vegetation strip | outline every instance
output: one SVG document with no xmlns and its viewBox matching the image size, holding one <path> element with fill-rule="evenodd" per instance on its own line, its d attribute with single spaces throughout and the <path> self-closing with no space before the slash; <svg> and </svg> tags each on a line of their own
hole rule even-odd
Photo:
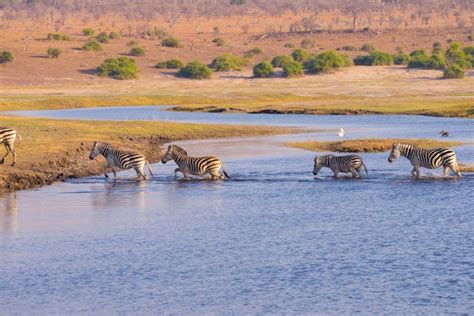
<svg viewBox="0 0 474 316">
<path fill-rule="evenodd" d="M 163 144 L 177 140 L 228 137 L 269 135 L 273 134 L 290 133 L 292 129 L 272 127 L 204 124 L 186 124 L 162 122 L 128 121 L 124 122 L 104 121 L 82 121 L 43 119 L 16 117 L 0 117 L 3 125 L 14 128 L 24 137 L 15 143 L 17 154 L 17 166 L 10 167 L 11 159 L 10 155 L 0 167 L 0 191 L 10 191 L 35 187 L 67 179 L 102 174 L 104 161 L 90 161 L 88 155 L 93 141 L 98 140 L 109 142 L 119 148 L 135 150 L 144 154 L 150 162 L 157 162 L 161 157 Z"/>
<path fill-rule="evenodd" d="M 285 144 L 289 147 L 302 149 L 319 152 L 364 152 L 368 153 L 383 152 L 390 151 L 392 144 L 397 142 L 413 144 L 417 146 L 425 148 L 446 147 L 451 147 L 464 145 L 462 142 L 446 141 L 441 141 L 430 139 L 356 139 L 354 140 L 350 140 L 331 142 L 320 142 L 316 141 L 298 142 L 292 142 Z"/>
</svg>

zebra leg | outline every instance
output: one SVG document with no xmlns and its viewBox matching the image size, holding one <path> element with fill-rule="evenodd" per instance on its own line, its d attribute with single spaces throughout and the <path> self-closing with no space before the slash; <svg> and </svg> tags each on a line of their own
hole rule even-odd
<svg viewBox="0 0 474 316">
<path fill-rule="evenodd" d="M 449 175 L 449 169 L 451 169 L 447 166 L 443 166 L 443 173 L 444 177 L 448 177 Z"/>
<path fill-rule="evenodd" d="M 414 176 L 418 179 L 420 176 L 420 168 L 417 166 L 416 165 L 413 169 L 412 174 L 414 173 Z"/>
<path fill-rule="evenodd" d="M 11 166 L 15 166 L 16 162 L 16 152 L 13 146 L 13 144 L 10 149 L 11 152 L 13 156 L 13 164 L 12 162 Z"/>
<path fill-rule="evenodd" d="M 146 180 L 148 179 L 144 173 L 144 170 L 141 168 L 135 168 L 135 170 L 137 174 L 137 179 L 140 180 Z"/>
<path fill-rule="evenodd" d="M 183 173 L 184 176 L 184 173 L 179 169 L 181 168 L 176 168 L 174 171 L 175 178 L 177 178 L 177 173 L 179 172 Z"/>
<path fill-rule="evenodd" d="M 6 152 L 4 156 L 1 158 L 0 163 L 1 164 L 5 163 L 4 162 L 4 160 L 9 153 L 10 151 L 10 149 L 7 143 L 4 143 L 5 149 L 6 147 Z"/>
<path fill-rule="evenodd" d="M 107 171 L 110 167 L 111 168 L 108 164 L 104 166 L 104 175 L 107 179 L 109 177 L 107 173 Z"/>
<path fill-rule="evenodd" d="M 456 164 L 450 165 L 449 168 L 450 169 L 455 173 L 458 178 L 462 177 L 461 176 L 461 174 L 458 166 L 457 163 Z"/>
<path fill-rule="evenodd" d="M 336 169 L 333 170 L 334 176 L 336 178 L 338 178 L 339 171 Z"/>
<path fill-rule="evenodd" d="M 351 168 L 350 171 L 351 175 L 352 173 L 352 178 L 357 178 L 358 176 L 358 174 L 355 169 Z"/>
</svg>

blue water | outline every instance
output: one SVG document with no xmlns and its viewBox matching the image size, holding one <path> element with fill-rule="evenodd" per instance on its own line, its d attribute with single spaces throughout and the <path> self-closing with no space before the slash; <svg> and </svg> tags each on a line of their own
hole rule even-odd
<svg viewBox="0 0 474 316">
<path fill-rule="evenodd" d="M 0 198 L 0 314 L 200 314 L 404 314 L 470 314 L 474 312 L 474 217 L 472 212 L 474 176 L 466 173 L 462 179 L 441 179 L 441 170 L 423 170 L 424 178 L 411 180 L 409 162 L 401 159 L 393 164 L 387 162 L 388 153 L 362 155 L 369 169 L 369 177 L 361 180 L 333 179 L 328 169 L 315 179 L 311 174 L 313 153 L 282 147 L 281 142 L 304 139 L 336 139 L 335 131 L 343 126 L 351 137 L 435 137 L 438 130 L 447 129 L 457 139 L 472 142 L 456 149 L 460 161 L 473 162 L 474 122 L 469 120 L 434 118 L 415 116 L 311 116 L 172 113 L 191 123 L 205 119 L 210 123 L 255 123 L 320 128 L 325 130 L 311 134 L 226 140 L 191 141 L 180 143 L 192 154 L 215 154 L 222 157 L 233 180 L 222 182 L 196 181 L 176 181 L 173 176 L 174 164 L 153 164 L 155 176 L 151 181 L 131 182 L 132 172 L 122 172 L 118 182 L 106 181 L 102 176 L 78 179 L 34 190 L 20 191 Z M 159 112 L 153 120 L 170 113 L 150 108 L 130 108 L 117 110 L 81 110 L 81 119 L 90 111 L 96 119 L 115 118 L 139 119 L 142 111 Z"/>
</svg>

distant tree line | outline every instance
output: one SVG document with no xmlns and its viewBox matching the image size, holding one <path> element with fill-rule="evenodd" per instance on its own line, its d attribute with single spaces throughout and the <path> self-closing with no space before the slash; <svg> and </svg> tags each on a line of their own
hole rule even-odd
<svg viewBox="0 0 474 316">
<path fill-rule="evenodd" d="M 258 11 L 273 15 L 278 15 L 284 12 L 291 12 L 298 14 L 308 12 L 315 14 L 325 11 L 337 9 L 353 17 L 353 24 L 357 25 L 357 20 L 369 12 L 376 12 L 383 16 L 386 11 L 395 9 L 403 11 L 410 9 L 415 11 L 419 18 L 429 19 L 425 14 L 432 12 L 447 14 L 454 9 L 470 12 L 474 9 L 474 1 L 470 0 L 352 0 L 231 0 L 224 1 L 218 0 L 103 0 L 99 1 L 95 0 L 0 0 L 0 10 L 4 11 L 5 18 L 14 18 L 26 12 L 30 17 L 42 17 L 52 9 L 66 15 L 73 15 L 79 12 L 89 12 L 96 17 L 115 12 L 128 16 L 139 16 L 149 20 L 157 16 L 183 16 L 187 17 L 196 16 L 227 16 L 233 14 L 254 13 Z"/>
</svg>

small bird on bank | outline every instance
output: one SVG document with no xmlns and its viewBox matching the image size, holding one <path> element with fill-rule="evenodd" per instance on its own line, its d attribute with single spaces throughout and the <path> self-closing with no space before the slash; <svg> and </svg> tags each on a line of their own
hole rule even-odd
<svg viewBox="0 0 474 316">
<path fill-rule="evenodd" d="M 345 132 L 343 128 L 340 128 L 340 132 L 336 135 L 339 137 L 344 137 Z"/>
<path fill-rule="evenodd" d="M 442 130 L 440 133 L 439 131 L 439 135 L 442 137 L 448 137 L 449 136 L 449 132 Z"/>
</svg>

